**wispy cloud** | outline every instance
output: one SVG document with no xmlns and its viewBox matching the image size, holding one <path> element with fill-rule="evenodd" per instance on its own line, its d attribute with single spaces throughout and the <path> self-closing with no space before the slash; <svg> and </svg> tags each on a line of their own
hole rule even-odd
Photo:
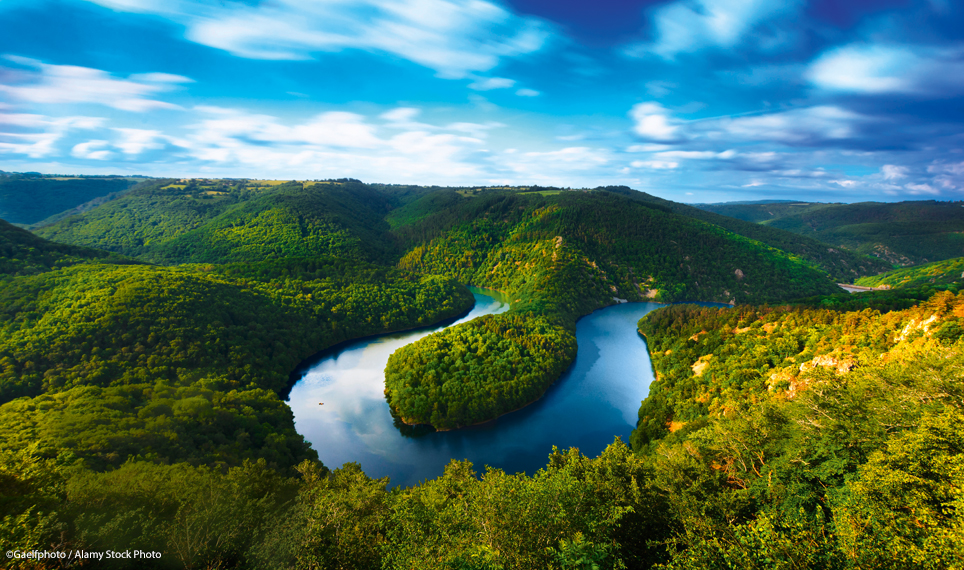
<svg viewBox="0 0 964 570">
<path fill-rule="evenodd" d="M 0 153 L 19 155 L 25 155 L 31 158 L 44 158 L 60 154 L 56 145 L 70 130 L 88 130 L 95 129 L 103 125 L 105 120 L 101 118 L 77 116 L 51 117 L 35 114 L 0 112 Z"/>
<path fill-rule="evenodd" d="M 477 78 L 467 86 L 471 89 L 481 91 L 485 91 L 495 89 L 511 88 L 515 85 L 516 81 L 511 79 L 498 77 L 492 77 L 488 78 Z"/>
<path fill-rule="evenodd" d="M 77 66 L 48 64 L 38 60 L 6 54 L 5 59 L 19 67 L 12 69 L 2 69 L 12 80 L 0 85 L 0 92 L 16 102 L 34 104 L 60 104 L 79 103 L 104 105 L 125 111 L 142 112 L 159 109 L 180 109 L 177 105 L 151 98 L 157 94 L 171 89 L 173 84 L 192 81 L 188 78 L 167 74 L 152 73 L 131 76 L 127 79 L 117 78 L 102 70 Z"/>
<path fill-rule="evenodd" d="M 71 153 L 74 157 L 89 160 L 107 160 L 113 157 L 113 153 L 108 150 L 109 142 L 105 140 L 91 140 L 74 146 Z"/>
<path fill-rule="evenodd" d="M 434 70 L 442 77 L 458 78 L 494 68 L 502 58 L 527 54 L 541 49 L 550 35 L 549 27 L 540 20 L 515 15 L 497 4 L 483 0 L 281 0 L 257 3 L 174 0 L 89 0 L 113 9 L 161 15 L 186 26 L 186 38 L 197 43 L 227 51 L 240 57 L 269 60 L 288 60 L 309 59 L 323 52 L 357 49 L 391 54 Z"/>
<path fill-rule="evenodd" d="M 800 0 L 789 0 L 778 2 L 767 0 L 679 0 L 655 10 L 651 17 L 655 37 L 651 43 L 636 44 L 627 50 L 630 55 L 641 56 L 651 53 L 671 60 L 681 53 L 695 52 L 706 48 L 719 48 L 726 49 L 735 47 L 750 37 L 755 37 L 751 33 L 769 20 L 796 12 L 804 3 Z M 757 35 L 755 39 L 760 40 L 762 36 Z"/>
<path fill-rule="evenodd" d="M 864 44 L 852 44 L 830 50 L 815 60 L 805 74 L 811 83 L 825 90 L 866 94 L 915 94 L 948 97 L 964 93 L 964 49 L 937 49 L 925 46 Z"/>
</svg>

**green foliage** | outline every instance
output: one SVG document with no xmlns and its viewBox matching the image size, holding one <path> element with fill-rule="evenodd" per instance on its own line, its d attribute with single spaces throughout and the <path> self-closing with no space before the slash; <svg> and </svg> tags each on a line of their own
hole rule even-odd
<svg viewBox="0 0 964 570">
<path fill-rule="evenodd" d="M 673 214 L 664 206 L 648 204 L 609 191 L 590 194 L 566 192 L 545 197 L 539 193 L 489 193 L 468 199 L 459 197 L 452 191 L 441 191 L 413 201 L 405 208 L 418 213 L 439 202 L 449 206 L 395 231 L 412 245 L 399 265 L 415 271 L 445 274 L 461 281 L 504 291 L 512 301 L 512 313 L 452 328 L 402 348 L 390 361 L 386 371 L 387 398 L 395 411 L 406 423 L 427 423 L 445 430 L 494 418 L 536 400 L 574 359 L 574 323 L 577 318 L 612 302 L 614 297 L 637 301 L 654 297 L 659 300 L 699 299 L 723 301 L 774 300 L 835 291 L 833 284 L 816 270 L 792 256 L 708 224 Z M 519 314 L 528 315 L 522 326 L 494 326 Z M 556 331 L 547 336 L 541 318 L 549 319 Z M 537 353 L 530 347 L 548 340 L 550 345 Z"/>
<path fill-rule="evenodd" d="M 797 256 L 831 276 L 835 281 L 848 283 L 862 276 L 873 275 L 892 269 L 891 263 L 863 252 L 857 252 L 846 249 L 829 247 L 821 238 L 805 232 L 793 232 L 763 224 L 751 223 L 761 221 L 758 215 L 743 215 L 747 210 L 757 213 L 763 212 L 763 219 L 770 219 L 770 211 L 783 212 L 789 208 L 798 211 L 802 205 L 791 203 L 732 205 L 701 205 L 695 207 L 663 200 L 640 192 L 645 200 L 666 205 L 675 213 L 692 217 L 717 226 Z"/>
<path fill-rule="evenodd" d="M 439 429 L 453 429 L 492 419 L 536 400 L 561 374 L 575 357 L 577 343 L 571 330 L 551 323 L 544 317 L 508 313 L 481 317 L 457 327 L 451 327 L 399 349 L 390 357 L 386 370 L 386 396 L 393 411 L 406 424 L 430 424 Z"/>
<path fill-rule="evenodd" d="M 293 497 L 297 487 L 295 481 L 281 477 L 262 462 L 248 462 L 223 474 L 204 467 L 192 467 L 184 464 L 162 465 L 140 462 L 125 464 L 118 469 L 104 473 L 81 473 L 69 478 L 66 491 L 67 506 L 75 525 L 75 539 L 91 550 L 130 550 L 156 551 L 164 554 L 160 561 L 119 561 L 104 567 L 217 567 L 242 565 L 251 549 L 284 512 L 283 508 Z"/>
<path fill-rule="evenodd" d="M 958 409 L 949 409 L 940 414 L 925 416 L 916 429 L 889 440 L 884 448 L 874 453 L 860 469 L 858 476 L 835 496 L 833 502 L 842 548 L 853 566 L 864 568 L 957 568 L 964 565 L 964 553 L 960 547 L 964 542 L 964 437 L 960 429 L 964 416 Z"/>
<path fill-rule="evenodd" d="M 395 231 L 412 245 L 400 262 L 403 267 L 452 275 L 462 281 L 507 291 L 515 298 L 536 297 L 548 284 L 547 277 L 567 266 L 566 286 L 556 291 L 570 298 L 591 297 L 580 306 L 559 307 L 576 317 L 607 303 L 612 296 L 642 301 L 650 291 L 667 301 L 694 299 L 726 302 L 773 301 L 833 290 L 828 279 L 796 257 L 706 223 L 665 211 L 665 207 L 609 192 L 566 192 L 551 196 L 491 193 L 468 200 L 456 201 L 454 205 Z"/>
<path fill-rule="evenodd" d="M 657 310 L 641 320 L 659 377 L 640 411 L 640 425 L 633 434 L 633 445 L 654 468 L 654 485 L 671 499 L 670 509 L 681 528 L 667 543 L 672 555 L 667 568 L 957 568 L 962 526 L 958 509 L 964 449 L 956 432 L 964 389 L 964 362 L 956 336 L 939 333 L 964 314 L 964 297 L 944 291 L 913 307 L 883 313 L 873 310 L 841 311 L 804 307 L 713 309 L 683 306 Z"/>
<path fill-rule="evenodd" d="M 392 499 L 383 566 L 393 568 L 447 569 L 454 568 L 510 568 L 514 569 L 575 568 L 618 568 L 650 563 L 660 555 L 658 550 L 622 548 L 617 538 L 638 539 L 646 521 L 654 523 L 658 516 L 650 516 L 660 505 L 660 499 L 644 490 L 647 473 L 641 461 L 631 455 L 625 445 L 616 442 L 597 459 L 588 459 L 571 449 L 568 453 L 553 452 L 548 467 L 531 476 L 506 474 L 499 470 L 489 468 L 481 479 L 477 479 L 468 462 L 451 462 L 442 477 L 397 493 Z"/>
<path fill-rule="evenodd" d="M 316 454 L 294 429 L 292 411 L 275 393 L 260 389 L 220 391 L 194 386 L 179 387 L 160 383 L 108 387 L 82 386 L 58 393 L 18 399 L 0 406 L 0 439 L 7 449 L 30 450 L 42 457 L 52 458 L 67 449 L 88 467 L 99 470 L 119 466 L 132 457 L 158 462 L 187 462 L 195 465 L 238 466 L 246 460 L 265 460 L 273 467 L 283 471 Z"/>
<path fill-rule="evenodd" d="M 44 458 L 69 450 L 96 470 L 119 465 L 133 456 L 155 461 L 237 466 L 247 459 L 263 459 L 282 471 L 315 454 L 294 430 L 291 411 L 283 402 L 295 365 L 315 352 L 350 338 L 419 326 L 458 315 L 470 307 L 474 299 L 465 288 L 448 279 L 331 258 L 320 258 L 217 266 L 182 266 L 178 268 L 82 264 L 33 276 L 10 278 L 0 284 L 0 402 L 0 440 L 9 449 L 25 449 L 36 441 Z"/>
<path fill-rule="evenodd" d="M 116 263 L 132 263 L 133 261 L 102 251 L 82 247 L 53 243 L 37 237 L 0 219 L 0 280 L 7 276 L 29 275 L 94 260 L 98 260 Z"/>
<path fill-rule="evenodd" d="M 964 256 L 943 261 L 939 261 L 913 267 L 894 270 L 877 276 L 860 278 L 854 284 L 870 287 L 888 286 L 894 288 L 904 288 L 928 286 L 939 286 L 953 284 L 960 284 L 964 279 Z"/>
<path fill-rule="evenodd" d="M 169 179 L 133 190 L 121 198 L 79 216 L 74 216 L 37 230 L 38 235 L 55 241 L 98 248 L 161 263 L 256 261 L 265 259 L 329 255 L 387 261 L 394 252 L 393 240 L 387 235 L 389 226 L 383 219 L 390 206 L 386 197 L 357 182 L 311 185 L 293 182 L 264 187 L 246 181 L 190 181 L 185 184 L 171 184 Z"/>
<path fill-rule="evenodd" d="M 471 294 L 450 280 L 336 260 L 324 259 L 232 265 L 223 268 L 190 266 L 173 269 L 143 266 L 83 265 L 0 283 L 0 401 L 83 385 L 106 386 L 167 380 L 179 385 L 205 380 L 205 385 L 229 390 L 253 385 L 282 393 L 286 388 L 289 374 L 301 360 L 324 348 L 350 338 L 426 324 L 464 312 L 472 303 Z"/>
<path fill-rule="evenodd" d="M 33 176 L 13 174 L 0 177 L 0 217 L 12 223 L 29 225 L 95 200 L 99 198 L 105 200 L 134 186 L 139 179 L 110 176 L 61 177 L 51 176 Z"/>
<path fill-rule="evenodd" d="M 812 237 L 823 242 L 848 248 L 859 253 L 872 255 L 895 265 L 906 266 L 958 257 L 964 253 L 964 213 L 961 202 L 915 201 L 898 203 L 808 204 L 707 205 L 701 207 L 723 215 L 739 217 L 744 220 L 763 222 L 772 227 Z"/>
<path fill-rule="evenodd" d="M 304 183 L 194 180 L 149 182 L 115 200 L 45 228 L 43 234 L 165 263 L 202 262 L 174 267 L 124 265 L 100 252 L 53 244 L 0 225 L 0 403 L 0 541 L 17 549 L 162 550 L 157 567 L 507 569 L 960 567 L 964 443 L 959 433 L 964 392 L 964 296 L 930 286 L 841 296 L 827 276 L 872 274 L 880 264 L 763 226 L 748 226 L 618 187 L 582 192 L 533 187 L 521 191 L 370 186 L 351 180 Z M 554 450 L 547 467 L 531 477 L 488 468 L 480 479 L 468 462 L 452 462 L 443 476 L 410 489 L 392 489 L 351 463 L 329 474 L 295 430 L 290 410 L 283 401 L 294 365 L 315 351 L 358 336 L 430 324 L 466 311 L 473 300 L 456 281 L 502 290 L 512 302 L 512 310 L 453 327 L 397 351 L 386 369 L 386 397 L 402 420 L 449 429 L 493 418 L 537 399 L 575 357 L 574 321 L 614 298 L 782 303 L 800 297 L 793 305 L 715 309 L 674 305 L 641 320 L 657 375 L 631 440 L 635 454 L 618 441 L 595 459 Z"/>
</svg>

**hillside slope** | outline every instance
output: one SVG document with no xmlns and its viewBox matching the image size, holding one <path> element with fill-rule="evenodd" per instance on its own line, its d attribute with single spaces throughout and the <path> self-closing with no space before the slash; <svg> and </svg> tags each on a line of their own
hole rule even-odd
<svg viewBox="0 0 964 570">
<path fill-rule="evenodd" d="M 838 568 L 952 568 L 964 561 L 957 546 L 963 538 L 961 520 L 964 442 L 957 425 L 961 422 L 964 385 L 963 329 L 964 295 L 945 290 L 907 308 L 830 310 L 821 306 L 712 308 L 681 305 L 656 310 L 638 322 L 651 354 L 657 378 L 639 412 L 639 424 L 632 437 L 633 448 L 653 466 L 655 484 L 665 492 L 677 517 L 669 567 L 684 569 L 715 567 L 770 567 L 767 561 L 780 560 L 788 567 L 812 567 L 817 560 Z M 852 298 L 875 305 L 874 293 Z M 898 308 L 907 306 L 892 292 L 887 293 Z"/>
<path fill-rule="evenodd" d="M 94 260 L 107 261 L 113 263 L 136 263 L 135 261 L 109 252 L 78 246 L 56 243 L 45 240 L 27 231 L 0 220 L 0 277 L 6 276 L 29 275 Z"/>
<path fill-rule="evenodd" d="M 737 215 L 731 217 L 728 212 L 736 214 L 742 213 L 742 207 L 754 211 L 772 206 L 774 211 L 795 211 L 790 209 L 798 206 L 792 203 L 744 205 L 713 209 L 704 205 L 696 207 L 664 200 L 644 194 L 646 200 L 665 205 L 675 212 L 717 225 L 735 233 L 760 241 L 768 245 L 799 256 L 830 275 L 835 281 L 849 283 L 860 277 L 878 274 L 892 269 L 892 265 L 887 261 L 859 252 L 833 247 L 822 238 L 754 222 L 757 220 L 742 218 Z"/>
<path fill-rule="evenodd" d="M 193 262 L 218 263 L 319 255 L 352 256 L 372 261 L 391 262 L 395 247 L 388 233 L 389 225 L 383 219 L 390 207 L 387 197 L 357 182 L 311 184 L 292 182 L 262 186 L 253 181 L 192 181 L 182 184 L 167 180 L 133 191 L 123 197 L 80 216 L 74 216 L 36 230 L 37 234 L 52 240 L 115 251 L 157 263 L 171 264 Z"/>
<path fill-rule="evenodd" d="M 464 283 L 497 289 L 511 296 L 513 311 L 442 332 L 395 354 L 387 371 L 387 397 L 402 420 L 447 429 L 493 418 L 536 400 L 571 363 L 576 351 L 573 329 L 576 318 L 619 300 L 696 300 L 732 303 L 777 301 L 834 292 L 834 281 L 877 272 L 876 262 L 789 233 L 725 218 L 623 188 L 568 192 L 553 189 L 456 189 L 369 185 L 352 180 L 320 182 L 195 181 L 159 181 L 91 211 L 38 230 L 38 234 L 72 243 L 95 245 L 160 263 L 251 261 L 332 254 L 396 266 L 415 273 L 444 275 Z"/>
<path fill-rule="evenodd" d="M 808 236 L 835 246 L 845 247 L 859 253 L 874 256 L 898 266 L 907 266 L 964 256 L 964 206 L 959 202 L 913 201 L 896 203 L 812 204 L 703 205 L 699 207 L 721 214 L 762 222 L 769 226 Z"/>
<path fill-rule="evenodd" d="M 98 198 L 104 199 L 127 190 L 145 179 L 107 176 L 62 177 L 12 173 L 0 173 L 0 218 L 16 224 L 30 225 Z"/>
<path fill-rule="evenodd" d="M 532 193 L 488 193 L 470 198 L 441 200 L 432 194 L 421 199 L 450 205 L 395 231 L 410 248 L 398 264 L 405 269 L 451 276 L 461 282 L 498 289 L 513 299 L 511 311 L 453 327 L 401 348 L 391 358 L 386 369 L 386 394 L 393 409 L 406 423 L 424 423 L 447 429 L 487 420 L 530 403 L 541 396 L 575 357 L 575 319 L 619 299 L 677 301 L 686 299 L 725 302 L 764 302 L 834 292 L 837 288 L 826 275 L 796 257 L 707 223 L 675 214 L 668 209 L 611 192 L 601 191 L 592 193 L 572 192 L 546 196 Z"/>
<path fill-rule="evenodd" d="M 22 259 L 0 259 L 0 267 L 14 266 L 20 273 L 0 276 L 0 439 L 6 449 L 21 450 L 33 445 L 49 458 L 67 450 L 95 466 L 116 465 L 138 454 L 165 461 L 189 461 L 238 465 L 245 459 L 262 458 L 284 470 L 313 455 L 292 425 L 291 411 L 282 402 L 288 391 L 290 372 L 310 354 L 351 338 L 426 325 L 464 313 L 473 305 L 473 295 L 451 279 L 377 266 L 359 260 L 319 257 L 214 265 L 183 265 L 174 268 L 135 264 L 108 253 L 51 243 L 17 228 L 0 225 L 0 254 L 11 251 Z"/>
<path fill-rule="evenodd" d="M 945 285 L 964 282 L 964 256 L 925 264 L 913 267 L 898 269 L 875 276 L 869 276 L 857 280 L 855 284 L 868 287 L 888 286 L 894 288 L 920 287 L 930 285 Z"/>
</svg>

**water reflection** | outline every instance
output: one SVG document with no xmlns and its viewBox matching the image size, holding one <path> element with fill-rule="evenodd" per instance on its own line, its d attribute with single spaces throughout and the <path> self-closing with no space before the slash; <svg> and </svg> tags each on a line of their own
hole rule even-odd
<svg viewBox="0 0 964 570">
<path fill-rule="evenodd" d="M 289 403 L 294 413 L 296 429 L 308 439 L 326 465 L 333 468 L 350 461 L 358 462 L 371 477 L 390 476 L 393 485 L 411 485 L 439 475 L 451 458 L 472 460 L 480 471 L 486 464 L 513 472 L 533 472 L 544 466 L 553 444 L 561 448 L 578 447 L 586 454 L 596 455 L 618 435 L 626 442 L 635 422 L 640 401 L 646 396 L 652 375 L 648 352 L 635 327 L 637 319 L 660 305 L 653 303 L 628 303 L 605 308 L 581 319 L 577 325 L 578 355 L 572 367 L 547 392 L 541 400 L 525 408 L 485 424 L 448 432 L 435 432 L 416 437 L 404 436 L 395 424 L 384 396 L 384 369 L 389 356 L 400 347 L 434 332 L 439 328 L 405 332 L 361 340 L 321 356 L 291 390 Z M 476 307 L 460 323 L 481 315 L 504 312 L 509 306 L 484 291 L 475 289 Z"/>
</svg>

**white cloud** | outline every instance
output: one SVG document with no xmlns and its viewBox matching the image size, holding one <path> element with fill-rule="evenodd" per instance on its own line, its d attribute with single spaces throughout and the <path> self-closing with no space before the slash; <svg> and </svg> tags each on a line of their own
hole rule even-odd
<svg viewBox="0 0 964 570">
<path fill-rule="evenodd" d="M 679 166 L 679 162 L 652 160 L 654 161 L 634 161 L 629 164 L 635 168 L 646 168 L 660 170 L 675 169 Z"/>
<path fill-rule="evenodd" d="M 636 145 L 632 145 L 626 148 L 626 152 L 630 152 L 634 153 L 641 152 L 654 152 L 667 150 L 672 148 L 672 145 L 658 144 L 654 144 L 650 144 Z"/>
<path fill-rule="evenodd" d="M 517 16 L 496 4 L 485 0 L 277 0 L 250 5 L 246 3 L 178 0 L 89 0 L 114 9 L 161 15 L 184 25 L 189 40 L 247 58 L 275 60 L 309 59 L 316 53 L 356 49 L 392 54 L 437 71 L 442 77 L 457 78 L 494 68 L 502 57 L 512 57 L 538 51 L 549 37 L 549 27 L 539 19 Z"/>
<path fill-rule="evenodd" d="M 929 184 L 922 184 L 908 183 L 910 184 L 905 184 L 905 188 L 909 190 L 912 195 L 928 194 L 933 195 L 939 194 L 940 192 Z"/>
<path fill-rule="evenodd" d="M 645 87 L 647 91 L 652 97 L 661 98 L 672 93 L 674 89 L 678 87 L 678 85 L 669 81 L 657 80 L 646 82 Z"/>
<path fill-rule="evenodd" d="M 59 151 L 56 145 L 68 132 L 75 129 L 89 130 L 101 127 L 106 120 L 96 117 L 72 116 L 52 118 L 43 115 L 19 113 L 0 113 L 0 153 L 25 155 L 31 158 L 41 158 L 58 155 Z"/>
<path fill-rule="evenodd" d="M 660 103 L 650 102 L 636 104 L 630 111 L 630 115 L 635 121 L 634 131 L 638 135 L 646 139 L 657 141 L 672 141 L 677 139 L 678 126 L 674 125 L 668 111 Z"/>
<path fill-rule="evenodd" d="M 344 112 L 329 112 L 318 115 L 304 123 L 293 126 L 284 125 L 273 116 L 249 114 L 238 110 L 233 112 L 216 109 L 210 117 L 193 126 L 195 140 L 230 147 L 235 146 L 241 142 L 320 145 L 328 147 L 365 149 L 379 147 L 380 141 L 374 132 L 375 126 L 366 122 L 362 115 Z"/>
<path fill-rule="evenodd" d="M 175 84 L 182 83 L 194 83 L 193 79 L 183 76 L 172 74 L 155 72 L 153 73 L 134 74 L 128 77 L 131 80 L 140 82 L 157 83 L 171 83 Z"/>
<path fill-rule="evenodd" d="M 634 122 L 633 132 L 641 138 L 663 143 L 680 143 L 684 141 L 712 141 L 714 145 L 742 142 L 764 141 L 792 145 L 807 145 L 849 139 L 857 134 L 859 126 L 870 120 L 866 117 L 835 106 L 818 106 L 761 114 L 684 121 L 674 116 L 666 109 L 657 103 L 648 102 L 635 105 L 629 113 Z M 699 158 L 734 158 L 736 150 L 728 150 L 721 154 L 711 153 Z M 629 148 L 641 149 L 646 147 L 637 145 Z M 698 158 L 696 154 L 683 158 Z"/>
<path fill-rule="evenodd" d="M 542 94 L 541 92 L 528 88 L 523 88 L 516 91 L 516 95 L 524 97 L 536 97 Z"/>
<path fill-rule="evenodd" d="M 162 149 L 165 145 L 166 139 L 160 131 L 154 130 L 123 128 L 112 129 L 121 135 L 121 139 L 113 143 L 113 146 L 120 149 L 124 154 L 131 155 L 136 155 L 148 150 Z"/>
<path fill-rule="evenodd" d="M 553 151 L 531 152 L 525 153 L 525 156 L 543 161 L 547 161 L 555 163 L 563 163 L 574 165 L 578 168 L 588 167 L 606 163 L 609 160 L 603 155 L 601 151 L 587 147 L 569 147 Z"/>
<path fill-rule="evenodd" d="M 7 55 L 6 59 L 35 71 L 18 70 L 14 76 L 18 81 L 0 84 L 0 91 L 21 102 L 35 104 L 64 104 L 77 103 L 100 104 L 127 111 L 140 112 L 156 109 L 180 109 L 177 105 L 150 98 L 160 92 L 170 90 L 172 82 L 168 74 L 146 74 L 155 77 L 150 81 L 115 78 L 105 71 L 85 67 L 47 64 L 33 59 Z M 161 75 L 168 79 L 159 82 L 156 75 Z"/>
<path fill-rule="evenodd" d="M 516 82 L 511 79 L 498 77 L 484 78 L 479 77 L 467 86 L 472 90 L 484 91 L 496 89 L 510 88 L 514 86 Z"/>
<path fill-rule="evenodd" d="M 885 179 L 890 181 L 902 179 L 907 177 L 909 169 L 907 167 L 888 164 L 886 164 L 881 167 L 881 173 Z"/>
<path fill-rule="evenodd" d="M 812 63 L 806 73 L 807 79 L 816 86 L 826 90 L 870 94 L 894 93 L 951 96 L 964 92 L 964 64 L 962 50 L 939 50 L 921 46 L 898 45 L 852 44 L 825 52 Z"/>
<path fill-rule="evenodd" d="M 722 153 L 718 153 L 713 151 L 684 151 L 679 150 L 675 151 L 658 152 L 654 156 L 661 159 L 711 159 L 720 157 Z"/>
<path fill-rule="evenodd" d="M 113 153 L 105 149 L 110 143 L 104 140 L 93 140 L 87 142 L 76 144 L 70 153 L 77 158 L 92 160 L 107 160 L 113 157 Z"/>
<path fill-rule="evenodd" d="M 177 137 L 154 131 L 130 129 L 113 129 L 117 136 L 111 147 L 130 154 L 164 146 L 169 164 L 176 164 L 178 172 L 183 172 L 185 164 L 200 165 L 201 172 L 222 172 L 232 176 L 291 176 L 296 170 L 301 177 L 317 178 L 353 176 L 370 180 L 432 184 L 482 179 L 485 174 L 484 164 L 488 153 L 483 147 L 488 131 L 503 126 L 493 122 L 482 124 L 465 122 L 437 125 L 414 122 L 421 110 L 410 107 L 395 108 L 372 118 L 360 114 L 341 112 L 323 113 L 302 122 L 290 123 L 273 116 L 220 107 L 202 106 L 194 109 L 199 115 L 199 119 L 188 127 L 188 135 Z M 75 149 L 74 156 L 97 159 L 103 156 L 92 153 L 108 151 L 108 146 L 86 145 Z"/>
<path fill-rule="evenodd" d="M 935 162 L 927 166 L 928 173 L 938 175 L 933 178 L 933 182 L 948 190 L 957 190 L 964 187 L 964 162 L 952 163 L 941 163 Z"/>
<path fill-rule="evenodd" d="M 785 111 L 758 115 L 716 119 L 707 121 L 694 122 L 693 130 L 702 132 L 706 137 L 717 140 L 736 141 L 762 141 L 777 142 L 791 145 L 823 143 L 829 141 L 848 139 L 856 135 L 856 128 L 868 118 L 836 106 L 815 106 Z"/>
<path fill-rule="evenodd" d="M 737 45 L 755 29 L 769 20 L 795 12 L 801 4 L 800 0 L 789 0 L 777 2 L 770 0 L 679 0 L 654 11 L 652 18 L 656 37 L 653 43 L 634 46 L 629 53 L 634 56 L 652 52 L 670 60 L 680 53 L 692 52 L 710 47 L 731 48 Z"/>
</svg>

